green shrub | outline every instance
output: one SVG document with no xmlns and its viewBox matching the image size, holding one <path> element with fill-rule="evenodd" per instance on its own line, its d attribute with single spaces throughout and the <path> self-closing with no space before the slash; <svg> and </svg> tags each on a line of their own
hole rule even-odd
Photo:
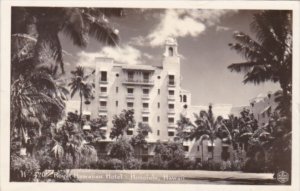
<svg viewBox="0 0 300 191">
<path fill-rule="evenodd" d="M 12 155 L 14 156 L 11 156 L 10 175 L 10 181 L 22 181 L 27 182 L 34 181 L 36 177 L 36 173 L 38 173 L 40 169 L 39 162 L 33 158 L 27 156 L 23 156 L 21 157 L 16 155 Z"/>
<path fill-rule="evenodd" d="M 107 169 L 117 170 L 124 169 L 124 165 L 122 161 L 118 159 L 114 158 L 110 160 L 108 160 L 106 165 Z"/>
<path fill-rule="evenodd" d="M 162 159 L 160 155 L 156 155 L 151 159 L 149 160 L 148 165 L 148 169 L 168 169 L 168 162 L 167 162 L 163 160 Z"/>
<path fill-rule="evenodd" d="M 123 138 L 109 144 L 107 148 L 110 152 L 110 156 L 111 158 L 115 158 L 123 161 L 128 160 L 132 155 L 134 151 L 132 146 L 127 139 Z"/>
<path fill-rule="evenodd" d="M 227 171 L 232 170 L 232 166 L 231 161 L 227 160 L 229 161 L 222 161 L 220 165 L 220 170 L 225 171 Z"/>
<path fill-rule="evenodd" d="M 97 169 L 107 169 L 107 164 L 108 162 L 107 161 L 103 159 L 99 159 L 97 162 Z"/>
<path fill-rule="evenodd" d="M 135 158 L 130 158 L 130 159 L 126 161 L 125 165 L 125 169 L 134 169 L 136 170 L 141 169 L 142 163 L 141 161 Z"/>
</svg>

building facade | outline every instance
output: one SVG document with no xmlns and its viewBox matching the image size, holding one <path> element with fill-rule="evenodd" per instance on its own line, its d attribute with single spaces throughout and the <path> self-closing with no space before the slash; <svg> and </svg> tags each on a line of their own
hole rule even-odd
<svg viewBox="0 0 300 191">
<path fill-rule="evenodd" d="M 105 116 L 108 120 L 107 126 L 102 128 L 105 132 L 106 139 L 101 140 L 100 151 L 105 151 L 105 146 L 112 141 L 109 137 L 113 125 L 112 121 L 114 116 L 119 114 L 124 110 L 134 109 L 134 118 L 137 125 L 139 122 L 148 124 L 152 128 L 152 133 L 148 134 L 147 141 L 150 145 L 144 154 L 151 157 L 154 153 L 155 143 L 159 141 L 164 142 L 174 141 L 176 134 L 177 122 L 182 114 L 193 122 L 195 121 L 194 113 L 198 113 L 202 110 L 207 110 L 209 106 L 195 106 L 191 104 L 192 96 L 189 91 L 182 89 L 180 81 L 182 79 L 181 72 L 181 67 L 177 41 L 170 36 L 165 42 L 162 62 L 160 66 L 145 65 L 140 64 L 134 65 L 114 62 L 113 58 L 95 58 L 94 62 L 90 69 L 95 71 L 94 78 L 95 88 L 94 99 L 88 105 L 84 104 L 83 109 L 83 114 L 89 118 L 96 118 L 100 116 Z M 232 160 L 232 147 L 217 138 L 213 144 L 207 140 L 188 140 L 183 142 L 184 149 L 187 157 L 194 159 L 207 160 L 213 155 L 215 161 Z M 249 106 L 234 107 L 229 104 L 213 104 L 213 112 L 215 116 L 221 116 L 226 119 L 231 114 L 239 115 L 242 109 Z M 256 114 L 267 107 L 269 103 L 256 100 L 255 105 L 251 104 L 251 112 L 256 113 L 255 117 L 259 118 L 260 123 L 264 123 L 262 116 Z M 79 102 L 71 100 L 67 106 L 67 111 L 75 111 L 77 106 L 79 109 Z M 126 136 L 130 137 L 136 133 L 137 128 L 128 129 Z M 85 125 L 82 129 L 87 130 L 91 127 Z"/>
</svg>

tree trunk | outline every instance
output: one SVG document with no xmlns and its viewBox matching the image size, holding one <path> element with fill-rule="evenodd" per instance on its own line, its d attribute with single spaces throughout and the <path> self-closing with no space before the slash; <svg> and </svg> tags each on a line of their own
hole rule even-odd
<svg viewBox="0 0 300 191">
<path fill-rule="evenodd" d="M 79 120 L 81 120 L 82 114 L 82 103 L 83 105 L 82 101 L 83 103 L 82 93 L 80 89 L 80 109 Z"/>
<path fill-rule="evenodd" d="M 214 140 L 213 139 L 211 140 L 212 146 L 212 162 L 214 158 L 214 144 L 213 146 Z"/>
</svg>

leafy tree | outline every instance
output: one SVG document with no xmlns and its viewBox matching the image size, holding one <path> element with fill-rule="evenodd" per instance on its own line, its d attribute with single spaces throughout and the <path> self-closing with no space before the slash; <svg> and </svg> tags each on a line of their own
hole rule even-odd
<svg viewBox="0 0 300 191">
<path fill-rule="evenodd" d="M 147 138 L 149 133 L 152 133 L 152 130 L 148 124 L 146 124 L 139 122 L 138 125 L 137 134 L 131 137 L 130 142 L 133 147 L 138 150 L 138 154 L 140 157 L 142 153 L 142 149 L 146 149 L 148 148 L 148 144 L 146 138 Z"/>
<path fill-rule="evenodd" d="M 156 157 L 152 163 L 155 161 L 159 163 L 157 165 L 161 168 L 178 169 L 182 169 L 185 159 L 185 152 L 184 152 L 182 144 L 175 142 L 171 142 L 165 143 L 158 142 L 156 145 L 154 152 L 155 152 L 155 157 Z"/>
<path fill-rule="evenodd" d="M 177 122 L 177 126 L 176 131 L 177 129 L 176 133 L 177 132 L 176 136 L 181 140 L 185 140 L 190 138 L 190 133 L 192 128 L 194 128 L 194 126 L 192 122 L 191 123 L 190 119 L 182 115 L 180 115 L 180 119 Z"/>
<path fill-rule="evenodd" d="M 74 45 L 81 47 L 85 47 L 87 44 L 89 35 L 98 41 L 110 45 L 116 45 L 118 41 L 118 32 L 111 27 L 106 17 L 115 16 L 122 16 L 122 9 L 85 8 L 41 7 L 14 7 L 12 10 L 12 34 L 26 34 L 31 38 L 35 39 L 33 55 L 34 64 L 49 68 L 55 73 L 60 65 L 61 69 L 64 74 L 63 59 L 63 52 L 59 37 L 59 34 L 63 34 L 71 39 Z"/>
<path fill-rule="evenodd" d="M 291 130 L 286 127 L 291 127 L 290 121 L 285 117 L 281 117 L 278 113 L 274 112 L 270 117 L 269 121 L 264 127 L 257 129 L 249 139 L 250 148 L 249 157 L 254 158 L 258 152 L 262 151 L 265 156 L 266 164 L 265 162 L 267 168 L 275 173 L 281 170 L 283 170 L 290 173 L 291 171 Z M 254 162 L 259 162 L 258 160 Z"/>
<path fill-rule="evenodd" d="M 142 122 L 138 123 L 137 135 L 135 135 L 132 137 L 130 141 L 133 146 L 147 146 L 147 143 L 146 139 L 149 133 L 152 133 L 152 131 L 149 125 L 148 124 L 140 123 Z"/>
<path fill-rule="evenodd" d="M 107 148 L 110 154 L 110 157 L 113 158 L 119 159 L 123 161 L 125 161 L 131 157 L 132 157 L 133 153 L 133 148 L 129 141 L 125 138 L 120 138 L 113 142 L 108 145 L 108 148 Z"/>
<path fill-rule="evenodd" d="M 111 130 L 110 137 L 112 139 L 119 139 L 121 136 L 122 138 L 129 128 L 134 128 L 136 123 L 134 119 L 134 110 L 123 110 L 121 114 L 119 115 L 115 115 L 112 122 L 113 124 L 113 126 Z"/>
<path fill-rule="evenodd" d="M 85 75 L 84 67 L 78 66 L 75 70 L 71 72 L 72 76 L 71 81 L 68 85 L 70 86 L 71 90 L 71 97 L 73 97 L 78 91 L 80 98 L 80 110 L 79 117 L 81 120 L 82 112 L 83 98 L 87 100 L 93 98 L 93 84 L 87 81 L 88 79 L 95 71 L 94 70 L 91 74 Z"/>
<path fill-rule="evenodd" d="M 103 116 L 96 118 L 91 120 L 89 123 L 90 127 L 91 125 L 91 130 L 84 133 L 85 135 L 85 139 L 89 142 L 94 144 L 100 140 L 105 139 L 106 139 L 105 132 L 106 131 L 101 129 L 101 128 L 106 126 L 107 124 L 107 117 Z"/>
<path fill-rule="evenodd" d="M 234 39 L 238 42 L 229 44 L 231 48 L 244 56 L 246 60 L 246 62 L 232 64 L 228 67 L 231 71 L 242 72 L 246 73 L 244 79 L 243 83 L 250 83 L 259 84 L 268 81 L 279 82 L 282 91 L 277 93 L 281 95 L 279 99 L 282 114 L 286 116 L 290 116 L 291 108 L 292 78 L 292 12 L 285 10 L 276 11 L 272 10 L 268 10 L 255 14 L 251 26 L 251 28 L 256 35 L 256 41 L 248 35 L 241 32 L 234 32 Z"/>
</svg>

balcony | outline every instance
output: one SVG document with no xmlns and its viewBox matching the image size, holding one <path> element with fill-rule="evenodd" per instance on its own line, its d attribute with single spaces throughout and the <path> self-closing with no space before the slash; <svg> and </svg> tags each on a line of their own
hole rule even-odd
<svg viewBox="0 0 300 191">
<path fill-rule="evenodd" d="M 175 99 L 175 95 L 168 95 L 168 100 L 170 100 L 174 101 Z"/>
<path fill-rule="evenodd" d="M 99 112 L 106 112 L 107 111 L 107 107 L 105 106 L 100 106 L 99 108 Z"/>
<path fill-rule="evenodd" d="M 168 126 L 168 130 L 174 130 L 174 132 L 176 127 L 177 127 L 175 123 L 170 123 L 169 121 Z"/>
<path fill-rule="evenodd" d="M 143 114 L 146 114 L 150 112 L 149 108 L 143 108 L 142 111 Z"/>
<path fill-rule="evenodd" d="M 106 92 L 102 92 L 99 94 L 99 98 L 107 98 L 108 97 L 108 93 Z"/>
<path fill-rule="evenodd" d="M 148 86 L 152 86 L 154 85 L 154 81 L 153 80 L 139 79 L 127 79 L 123 81 L 123 84 L 128 85 L 141 85 Z"/>
<path fill-rule="evenodd" d="M 168 114 L 175 114 L 175 109 L 168 109 Z"/>
<path fill-rule="evenodd" d="M 134 94 L 132 93 L 128 93 L 126 96 L 127 99 L 134 99 Z"/>
<path fill-rule="evenodd" d="M 108 81 L 106 80 L 101 80 L 100 78 L 99 84 L 108 84 Z"/>
<path fill-rule="evenodd" d="M 142 99 L 149 100 L 147 99 L 151 99 L 150 98 L 149 94 L 142 94 Z"/>
</svg>

